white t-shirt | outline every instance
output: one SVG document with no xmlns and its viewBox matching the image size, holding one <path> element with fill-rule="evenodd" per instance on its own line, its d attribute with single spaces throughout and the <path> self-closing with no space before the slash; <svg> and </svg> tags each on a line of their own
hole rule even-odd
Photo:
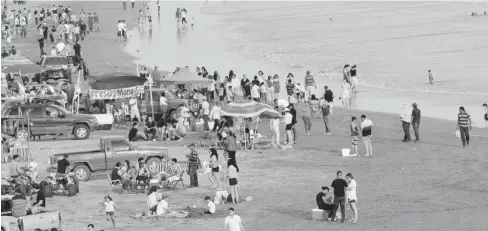
<svg viewBox="0 0 488 231">
<path fill-rule="evenodd" d="M 110 201 L 108 202 L 104 202 L 105 206 L 105 211 L 108 212 L 113 212 L 115 211 L 114 206 L 115 202 L 114 204 L 114 201 Z"/>
<path fill-rule="evenodd" d="M 215 91 L 215 80 L 213 79 L 211 79 L 208 85 L 208 90 L 211 91 Z"/>
<path fill-rule="evenodd" d="M 225 221 L 225 225 L 227 225 L 229 229 L 227 230 L 232 231 L 241 231 L 240 225 L 241 223 L 241 219 L 239 215 L 234 214 L 232 217 L 230 215 L 226 217 Z"/>
<path fill-rule="evenodd" d="M 291 113 L 287 112 L 286 114 L 285 112 L 284 120 L 285 124 L 292 124 L 292 120 L 293 116 Z"/>
<path fill-rule="evenodd" d="M 220 120 L 221 118 L 221 107 L 216 105 L 216 106 L 213 107 L 211 111 L 210 116 L 211 118 Z"/>
<path fill-rule="evenodd" d="M 231 178 L 236 178 L 237 180 L 237 169 L 232 165 L 228 167 L 228 177 Z"/>
<path fill-rule="evenodd" d="M 181 16 L 182 18 L 186 18 L 186 12 L 185 11 L 181 11 Z"/>
<path fill-rule="evenodd" d="M 208 206 L 209 210 L 207 210 L 213 214 L 215 213 L 216 209 L 216 208 L 215 204 L 211 201 L 208 202 Z"/>
<path fill-rule="evenodd" d="M 135 98 L 131 98 L 129 102 L 130 108 L 132 110 L 138 110 L 137 101 Z"/>
<path fill-rule="evenodd" d="M 260 98 L 260 88 L 256 85 L 254 85 L 251 90 L 251 97 L 254 98 Z"/>
<path fill-rule="evenodd" d="M 57 50 L 56 49 L 52 49 L 51 52 L 51 56 L 56 56 L 57 54 Z"/>
<path fill-rule="evenodd" d="M 121 22 L 117 24 L 118 31 L 121 32 L 123 30 L 124 24 Z"/>
<path fill-rule="evenodd" d="M 150 208 L 151 207 L 158 205 L 158 200 L 163 196 L 160 193 L 154 192 L 152 193 L 151 194 L 147 196 L 147 202 Z"/>
<path fill-rule="evenodd" d="M 346 198 L 349 200 L 356 200 L 357 202 L 357 195 L 356 191 L 357 185 L 356 181 L 353 179 L 349 182 L 346 193 Z"/>
<path fill-rule="evenodd" d="M 167 99 L 163 96 L 161 96 L 159 100 L 160 101 L 160 105 L 167 105 Z"/>
<path fill-rule="evenodd" d="M 210 106 L 208 102 L 207 101 L 203 101 L 202 104 L 202 113 L 205 115 L 209 115 L 210 113 Z"/>
<path fill-rule="evenodd" d="M 265 85 L 261 85 L 260 88 L 261 92 L 263 93 L 267 93 L 267 89 Z"/>
<path fill-rule="evenodd" d="M 236 78 L 233 78 L 231 82 L 232 84 L 232 88 L 233 88 L 235 89 L 240 87 L 240 80 Z"/>
<path fill-rule="evenodd" d="M 65 48 L 65 44 L 62 42 L 60 42 L 56 44 L 56 49 L 59 51 L 57 52 L 62 52 Z"/>
<path fill-rule="evenodd" d="M 289 106 L 289 102 L 286 100 L 282 99 L 278 99 L 277 102 L 278 106 L 284 108 Z"/>
</svg>

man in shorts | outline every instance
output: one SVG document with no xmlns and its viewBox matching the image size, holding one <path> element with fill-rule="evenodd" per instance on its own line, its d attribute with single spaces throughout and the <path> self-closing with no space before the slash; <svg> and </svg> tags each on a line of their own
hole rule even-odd
<svg viewBox="0 0 488 231">
<path fill-rule="evenodd" d="M 305 100 L 310 100 L 311 95 L 314 94 L 317 87 L 315 81 L 314 82 L 314 78 L 310 73 L 310 71 L 308 71 L 306 72 L 305 81 L 305 88 L 306 86 L 305 93 L 306 93 Z"/>
</svg>

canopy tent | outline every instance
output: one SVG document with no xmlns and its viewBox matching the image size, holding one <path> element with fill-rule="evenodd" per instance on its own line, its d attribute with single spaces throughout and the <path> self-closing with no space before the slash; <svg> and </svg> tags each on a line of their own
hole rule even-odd
<svg viewBox="0 0 488 231">
<path fill-rule="evenodd" d="M 35 64 L 13 64 L 15 65 L 8 66 L 2 70 L 2 72 L 7 73 L 14 73 L 31 74 L 40 73 L 42 70 L 43 69 L 39 66 Z"/>
<path fill-rule="evenodd" d="M 232 102 L 222 107 L 221 112 L 222 110 L 222 115 L 236 117 L 250 118 L 254 117 L 258 117 L 266 119 L 272 119 L 281 118 L 281 114 L 269 105 L 260 103 L 253 101 L 239 101 L 237 102 Z"/>
<path fill-rule="evenodd" d="M 34 64 L 31 60 L 24 56 L 18 55 L 13 55 L 5 57 L 1 60 L 2 62 L 2 66 L 9 66 L 19 64 Z"/>
<path fill-rule="evenodd" d="M 143 78 L 133 75 L 131 75 L 125 74 L 127 75 L 111 76 L 99 76 L 95 82 L 91 83 L 90 84 L 90 85 L 93 90 L 105 90 L 118 89 L 134 87 L 138 86 L 142 86 L 145 84 L 146 80 L 147 79 Z"/>
<path fill-rule="evenodd" d="M 180 69 L 173 74 L 161 80 L 162 83 L 183 84 L 208 84 L 209 80 L 205 78 L 196 75 L 188 69 L 186 68 L 178 68 Z"/>
</svg>

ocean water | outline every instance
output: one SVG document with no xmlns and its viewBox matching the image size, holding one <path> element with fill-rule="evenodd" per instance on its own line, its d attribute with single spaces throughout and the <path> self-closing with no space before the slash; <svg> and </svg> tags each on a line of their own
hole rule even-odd
<svg viewBox="0 0 488 231">
<path fill-rule="evenodd" d="M 488 95 L 488 16 L 470 17 L 471 12 L 478 10 L 488 11 L 488 4 L 467 2 L 420 2 L 414 1 L 394 2 L 298 2 L 234 2 L 203 9 L 206 14 L 220 15 L 222 18 L 217 26 L 221 30 L 226 31 L 225 38 L 231 40 L 235 44 L 228 49 L 259 57 L 269 62 L 291 67 L 305 68 L 332 78 L 342 78 L 340 72 L 344 64 L 357 64 L 361 82 L 370 86 L 394 89 Z M 427 84 L 427 72 L 430 68 L 432 71 L 436 82 L 432 87 Z"/>
<path fill-rule="evenodd" d="M 424 108 L 423 115 L 454 120 L 460 105 L 467 107 L 477 125 L 482 125 L 482 103 L 488 100 L 488 41 L 488 16 L 470 17 L 471 12 L 488 11 L 488 4 L 468 2 L 406 2 L 210 2 L 208 6 L 201 2 L 161 2 L 161 13 L 158 18 L 155 3 L 151 3 L 153 20 L 151 31 L 147 25 L 139 27 L 129 32 L 130 37 L 126 51 L 138 58 L 140 63 L 151 66 L 157 65 L 164 70 L 173 70 L 175 66 L 205 66 L 211 71 L 217 70 L 224 77 L 231 68 L 239 75 L 255 76 L 260 69 L 267 75 L 279 74 L 283 79 L 289 71 L 301 81 L 306 70 L 311 70 L 320 86 L 329 85 L 339 96 L 342 67 L 346 64 L 357 64 L 361 85 L 353 106 L 359 109 L 395 113 L 400 113 L 402 103 L 416 102 Z M 174 15 L 176 7 L 187 8 L 190 21 L 193 17 L 195 26 L 177 30 Z M 433 72 L 435 84 L 428 84 L 427 72 L 430 68 Z"/>
</svg>

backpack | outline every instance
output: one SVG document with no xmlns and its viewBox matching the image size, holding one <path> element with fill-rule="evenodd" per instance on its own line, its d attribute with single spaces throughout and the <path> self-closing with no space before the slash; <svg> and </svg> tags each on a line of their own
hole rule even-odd
<svg viewBox="0 0 488 231">
<path fill-rule="evenodd" d="M 323 116 L 328 116 L 330 113 L 330 106 L 326 105 L 328 106 L 323 106 L 322 108 L 322 112 Z"/>
</svg>

